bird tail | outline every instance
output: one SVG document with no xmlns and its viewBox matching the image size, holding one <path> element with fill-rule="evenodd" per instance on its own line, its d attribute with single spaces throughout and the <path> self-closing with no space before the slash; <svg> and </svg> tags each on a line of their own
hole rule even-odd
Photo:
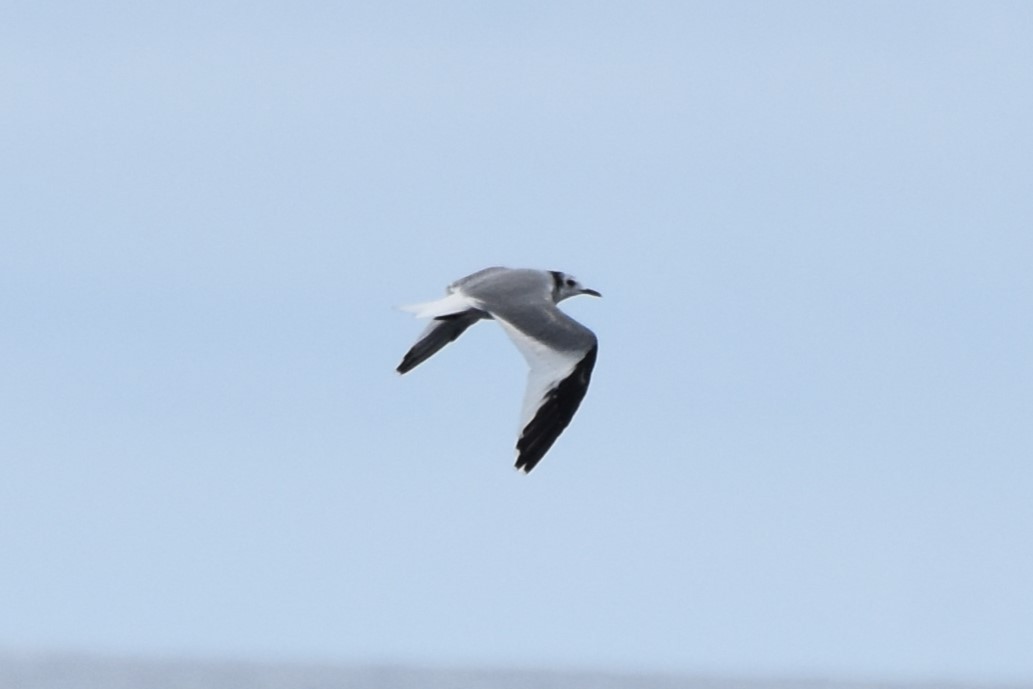
<svg viewBox="0 0 1033 689">
<path fill-rule="evenodd" d="M 418 318 L 438 318 L 463 312 L 476 306 L 468 297 L 459 292 L 454 292 L 441 299 L 433 301 L 398 307 L 403 311 L 414 314 Z"/>
</svg>

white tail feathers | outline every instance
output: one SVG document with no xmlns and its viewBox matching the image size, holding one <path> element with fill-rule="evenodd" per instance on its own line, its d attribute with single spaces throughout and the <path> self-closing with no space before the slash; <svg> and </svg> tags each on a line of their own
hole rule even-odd
<svg viewBox="0 0 1033 689">
<path fill-rule="evenodd" d="M 460 313 L 476 306 L 467 296 L 458 291 L 452 293 L 441 299 L 433 301 L 398 307 L 403 311 L 414 314 L 418 318 L 428 319 Z"/>
</svg>

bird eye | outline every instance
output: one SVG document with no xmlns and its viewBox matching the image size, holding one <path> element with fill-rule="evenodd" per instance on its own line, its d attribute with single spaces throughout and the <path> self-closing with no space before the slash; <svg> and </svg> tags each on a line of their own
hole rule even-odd
<svg viewBox="0 0 1033 689">
<path fill-rule="evenodd" d="M 576 282 L 572 279 L 568 278 L 565 282 L 566 286 L 571 287 L 575 286 Z"/>
</svg>

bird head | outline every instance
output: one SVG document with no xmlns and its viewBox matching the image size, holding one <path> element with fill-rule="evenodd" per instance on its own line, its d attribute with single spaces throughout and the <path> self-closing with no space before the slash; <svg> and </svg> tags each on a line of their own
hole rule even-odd
<svg viewBox="0 0 1033 689">
<path fill-rule="evenodd" d="M 557 303 L 567 298 L 584 294 L 597 297 L 602 297 L 598 291 L 584 287 L 577 279 L 570 275 L 559 271 L 550 271 L 553 277 L 554 282 L 553 293 L 554 301 Z"/>
</svg>

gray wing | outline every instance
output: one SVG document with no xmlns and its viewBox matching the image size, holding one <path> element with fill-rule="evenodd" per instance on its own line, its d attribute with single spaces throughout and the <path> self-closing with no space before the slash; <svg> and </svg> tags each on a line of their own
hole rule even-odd
<svg viewBox="0 0 1033 689">
<path fill-rule="evenodd" d="M 421 335 L 419 339 L 405 355 L 396 369 L 398 373 L 402 374 L 406 373 L 425 361 L 457 338 L 468 328 L 479 320 L 492 318 L 487 312 L 475 309 L 468 310 L 435 318 Z"/>
<path fill-rule="evenodd" d="M 517 454 L 516 467 L 525 473 L 530 472 L 544 456 L 571 421 L 587 392 L 598 351 L 597 339 L 591 331 L 564 313 L 550 302 L 544 305 L 529 305 L 503 306 L 491 312 L 524 356 L 530 367 L 521 418 L 521 432 L 516 445 Z"/>
</svg>

